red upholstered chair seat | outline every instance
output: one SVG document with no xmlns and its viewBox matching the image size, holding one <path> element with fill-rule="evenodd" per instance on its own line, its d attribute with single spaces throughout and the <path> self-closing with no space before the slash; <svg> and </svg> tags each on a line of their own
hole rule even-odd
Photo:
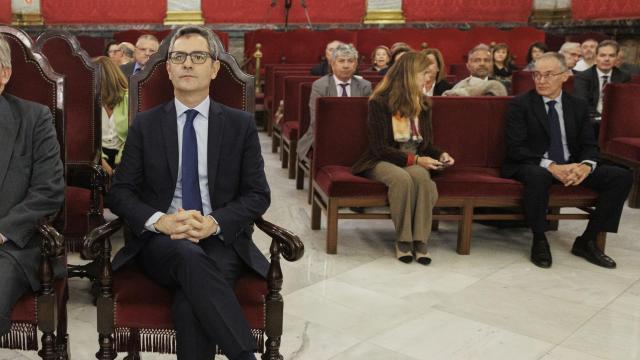
<svg viewBox="0 0 640 360">
<path fill-rule="evenodd" d="M 174 329 L 170 311 L 172 302 L 172 297 L 169 291 L 148 279 L 136 265 L 130 265 L 114 273 L 115 324 L 116 328 L 153 329 Z M 267 281 L 257 275 L 248 275 L 239 279 L 235 286 L 235 292 L 240 301 L 246 317 L 252 329 L 264 329 L 264 298 L 267 293 Z"/>
<path fill-rule="evenodd" d="M 298 137 L 299 123 L 297 122 L 283 122 L 281 128 L 281 133 L 283 137 L 290 140 L 291 139 L 297 139 Z"/>
<path fill-rule="evenodd" d="M 331 197 L 341 197 L 364 196 L 379 197 L 386 198 L 387 194 L 387 187 L 382 183 L 359 176 L 353 175 L 350 167 L 335 165 L 328 165 L 320 168 L 314 178 L 317 183 L 326 194 Z"/>
<path fill-rule="evenodd" d="M 20 298 L 14 307 L 11 314 L 11 322 L 18 322 L 36 324 L 37 322 L 37 292 L 30 292 Z M 62 309 L 65 305 L 65 300 L 66 292 L 64 279 L 55 280 L 55 293 L 61 295 L 57 297 L 58 309 Z"/>
<path fill-rule="evenodd" d="M 636 161 L 640 161 L 640 137 L 617 137 L 610 140 L 606 146 L 607 152 L 627 159 Z"/>
</svg>

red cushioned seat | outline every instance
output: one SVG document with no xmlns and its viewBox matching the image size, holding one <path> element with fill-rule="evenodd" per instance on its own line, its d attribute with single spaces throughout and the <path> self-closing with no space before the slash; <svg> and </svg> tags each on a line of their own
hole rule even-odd
<svg viewBox="0 0 640 360">
<path fill-rule="evenodd" d="M 114 275 L 115 313 L 115 326 L 142 329 L 173 329 L 171 313 L 172 296 L 168 290 L 156 284 L 143 274 L 141 270 L 135 265 L 131 265 L 118 271 Z M 234 289 L 243 309 L 245 315 L 252 329 L 264 329 L 264 298 L 267 293 L 267 284 L 265 280 L 257 275 L 247 275 L 238 280 Z"/>
<path fill-rule="evenodd" d="M 35 292 L 31 292 L 21 297 L 15 305 L 11 313 L 11 322 L 23 322 L 35 324 L 37 323 L 37 298 L 38 294 Z M 66 282 L 63 278 L 55 281 L 54 290 L 56 294 L 60 294 L 57 297 L 58 309 L 63 309 L 65 303 L 66 289 L 65 291 Z"/>
<path fill-rule="evenodd" d="M 356 196 L 379 197 L 386 198 L 387 194 L 387 187 L 382 183 L 359 176 L 352 175 L 350 167 L 335 165 L 329 165 L 318 169 L 315 177 L 315 181 L 328 196 L 333 197 L 347 197 Z"/>
<path fill-rule="evenodd" d="M 299 123 L 297 122 L 283 122 L 281 128 L 281 133 L 283 137 L 289 140 L 293 138 L 296 139 L 298 138 Z"/>
<path fill-rule="evenodd" d="M 606 146 L 608 152 L 615 155 L 628 159 L 631 159 L 636 161 L 640 161 L 640 138 L 636 137 L 616 137 L 618 138 L 611 139 Z"/>
</svg>

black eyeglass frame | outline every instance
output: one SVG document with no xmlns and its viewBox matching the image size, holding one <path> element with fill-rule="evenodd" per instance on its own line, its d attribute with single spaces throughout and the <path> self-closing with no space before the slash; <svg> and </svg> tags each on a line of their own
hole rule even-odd
<svg viewBox="0 0 640 360">
<path fill-rule="evenodd" d="M 206 51 L 195 51 L 188 53 L 180 51 L 173 51 L 168 53 L 168 60 L 173 64 L 180 65 L 186 62 L 187 56 L 193 64 L 204 64 L 210 57 L 214 62 L 215 60 L 214 56 L 210 53 Z M 202 55 L 204 56 L 202 61 L 198 60 L 194 60 L 194 55 Z M 183 55 L 184 57 L 182 61 L 176 61 L 179 60 L 175 58 L 174 55 Z"/>
</svg>

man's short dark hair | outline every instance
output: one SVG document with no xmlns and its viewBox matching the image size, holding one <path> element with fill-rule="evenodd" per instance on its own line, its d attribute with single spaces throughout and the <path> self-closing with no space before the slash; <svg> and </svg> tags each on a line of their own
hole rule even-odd
<svg viewBox="0 0 640 360">
<path fill-rule="evenodd" d="M 185 26 L 178 29 L 171 39 L 169 48 L 169 52 L 171 52 L 173 48 L 175 42 L 178 38 L 186 36 L 196 34 L 201 36 L 207 40 L 210 55 L 212 56 L 213 60 L 217 60 L 222 51 L 220 47 L 220 42 L 215 34 L 209 29 L 205 27 L 199 26 Z"/>
<path fill-rule="evenodd" d="M 608 47 L 606 46 L 613 47 L 615 51 L 616 56 L 617 55 L 620 49 L 620 47 L 618 43 L 614 40 L 604 40 L 597 45 L 596 50 L 596 55 L 602 47 Z"/>
</svg>

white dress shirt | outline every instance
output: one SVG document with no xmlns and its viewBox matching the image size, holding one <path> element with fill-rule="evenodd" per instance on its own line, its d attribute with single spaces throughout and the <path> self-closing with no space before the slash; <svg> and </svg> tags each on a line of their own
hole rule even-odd
<svg viewBox="0 0 640 360">
<path fill-rule="evenodd" d="M 210 106 L 210 98 L 206 97 L 200 104 L 192 109 L 199 112 L 194 120 L 193 124 L 196 134 L 197 143 L 198 163 L 199 184 L 202 203 L 203 214 L 210 214 L 212 210 L 211 205 L 208 186 L 208 167 L 207 163 L 208 151 L 208 127 L 209 123 L 208 119 Z M 176 186 L 171 204 L 167 212 L 169 214 L 177 213 L 182 206 L 182 176 L 181 172 L 182 160 L 182 154 L 183 130 L 186 120 L 186 116 L 185 112 L 190 109 L 176 98 L 174 99 L 177 117 L 176 127 L 177 125 L 179 159 L 178 172 Z M 145 228 L 150 231 L 156 231 L 154 225 L 164 213 L 160 212 L 156 212 L 145 222 Z M 221 231 L 219 227 L 215 235 Z M 217 225 L 217 221 L 212 217 L 212 218 Z"/>
<path fill-rule="evenodd" d="M 351 83 L 350 81 L 346 82 L 344 82 L 340 80 L 335 76 L 337 75 L 333 75 L 334 80 L 336 84 L 337 96 L 342 96 L 342 88 L 341 84 L 348 84 L 346 87 L 347 96 L 351 97 Z"/>
<path fill-rule="evenodd" d="M 549 101 L 556 100 L 554 107 L 558 115 L 560 126 L 562 142 L 563 149 L 565 157 L 565 161 L 569 160 L 571 156 L 566 135 L 562 104 L 562 90 L 560 95 L 554 99 L 543 96 L 543 101 L 545 105 L 545 109 L 548 115 L 549 110 L 547 104 Z M 548 152 L 545 152 L 540 162 L 540 166 L 548 169 L 549 166 L 555 162 L 548 158 Z M 591 171 L 595 170 L 597 164 L 593 161 L 589 160 L 585 160 L 581 163 L 586 163 L 590 164 L 592 169 Z"/>
<path fill-rule="evenodd" d="M 102 147 L 107 149 L 118 150 L 122 147 L 123 143 L 117 134 L 115 122 L 113 114 L 109 116 L 105 108 L 102 106 Z"/>
</svg>

